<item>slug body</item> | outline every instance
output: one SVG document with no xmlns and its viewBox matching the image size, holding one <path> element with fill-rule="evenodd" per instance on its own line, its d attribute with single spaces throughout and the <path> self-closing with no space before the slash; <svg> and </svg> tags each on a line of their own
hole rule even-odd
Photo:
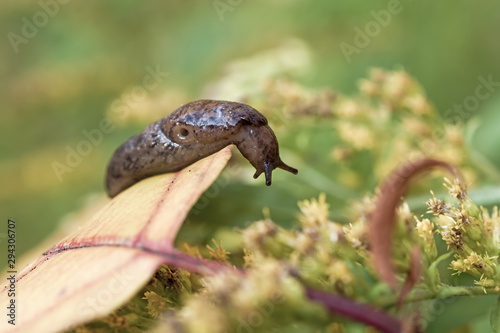
<svg viewBox="0 0 500 333">
<path fill-rule="evenodd" d="M 268 125 L 267 120 L 261 113 L 247 105 L 234 102 L 210 100 L 199 100 L 182 106 L 169 115 L 150 125 L 142 132 L 130 138 L 116 150 L 108 165 L 106 180 L 107 194 L 112 197 L 144 178 L 159 174 L 178 171 L 195 162 L 220 150 L 230 144 L 234 144 L 242 154 L 256 169 L 254 179 L 264 172 L 266 179 L 266 185 L 271 185 L 271 173 L 277 167 L 296 174 L 297 170 L 287 165 L 280 160 L 278 143 L 275 134 Z"/>
</svg>

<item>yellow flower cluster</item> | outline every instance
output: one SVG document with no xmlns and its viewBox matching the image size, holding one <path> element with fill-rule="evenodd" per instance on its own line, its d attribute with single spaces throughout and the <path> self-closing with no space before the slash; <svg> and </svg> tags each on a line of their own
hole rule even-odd
<svg viewBox="0 0 500 333">
<path fill-rule="evenodd" d="M 455 253 L 455 259 L 451 263 L 451 268 L 456 274 L 467 273 L 479 279 L 476 283 L 484 287 L 495 287 L 500 285 L 500 272 L 498 268 L 498 260 L 500 252 L 499 234 L 500 228 L 500 220 L 498 216 L 498 208 L 494 207 L 492 214 L 482 207 L 478 207 L 468 196 L 466 187 L 462 181 L 445 179 L 445 185 L 450 195 L 458 202 L 458 207 L 445 203 L 434 196 L 427 203 L 430 212 L 437 216 L 437 231 L 446 243 Z"/>
</svg>

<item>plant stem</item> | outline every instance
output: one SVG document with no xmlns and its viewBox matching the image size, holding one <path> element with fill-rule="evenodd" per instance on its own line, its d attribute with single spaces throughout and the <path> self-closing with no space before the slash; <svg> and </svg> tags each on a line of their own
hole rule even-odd
<svg viewBox="0 0 500 333">
<path fill-rule="evenodd" d="M 311 300 L 322 304 L 326 307 L 333 313 L 339 314 L 374 327 L 383 332 L 388 333 L 397 333 L 401 332 L 401 322 L 396 318 L 380 310 L 367 305 L 357 303 L 350 299 L 318 290 L 308 286 L 304 286 L 307 297 Z"/>
<path fill-rule="evenodd" d="M 480 286 L 444 286 L 437 291 L 425 290 L 416 291 L 409 294 L 404 303 L 418 302 L 428 300 L 434 300 L 447 298 L 452 297 L 471 296 L 496 295 L 500 295 L 500 289 L 495 291 L 495 288 L 484 288 Z M 397 303 L 397 297 L 391 297 L 391 299 L 386 299 L 379 303 L 380 306 L 386 308 L 395 306 Z"/>
</svg>

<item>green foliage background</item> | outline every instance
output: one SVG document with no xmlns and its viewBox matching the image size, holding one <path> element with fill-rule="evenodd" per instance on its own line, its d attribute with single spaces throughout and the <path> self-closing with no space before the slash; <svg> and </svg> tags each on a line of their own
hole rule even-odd
<svg viewBox="0 0 500 333">
<path fill-rule="evenodd" d="M 347 62 L 339 45 L 343 42 L 353 45 L 357 27 L 362 30 L 374 19 L 373 12 L 387 9 L 388 1 L 352 2 L 318 1 L 219 1 L 232 7 L 220 15 L 214 5 L 215 1 L 71 1 L 58 5 L 57 13 L 16 51 L 9 40 L 9 33 L 22 35 L 23 19 L 33 22 L 33 15 L 42 10 L 38 2 L 7 0 L 0 3 L 0 30 L 3 37 L 0 46 L 0 99 L 2 103 L 0 129 L 0 208 L 4 220 L 11 218 L 17 221 L 18 256 L 39 243 L 58 225 L 63 217 L 82 206 L 89 193 L 102 193 L 105 166 L 114 149 L 127 138 L 143 128 L 150 121 L 140 120 L 130 122 L 105 135 L 102 142 L 70 173 L 65 173 L 60 183 L 51 165 L 53 161 L 65 162 L 67 145 L 74 147 L 84 138 L 82 131 L 97 128 L 112 103 L 131 87 L 141 84 L 147 66 L 157 66 L 169 74 L 155 94 L 178 92 L 181 97 L 172 97 L 173 105 L 205 97 L 207 84 L 223 76 L 228 63 L 272 48 L 289 38 L 297 38 L 306 44 L 312 55 L 311 65 L 307 71 L 293 76 L 295 80 L 311 88 L 328 87 L 347 94 L 355 91 L 357 81 L 373 66 L 391 69 L 402 67 L 424 87 L 430 100 L 442 114 L 475 93 L 479 76 L 500 81 L 500 44 L 498 39 L 500 3 L 489 1 L 456 1 L 452 3 L 429 1 L 401 1 L 402 13 L 391 16 L 391 21 Z M 294 151 L 302 172 L 295 178 L 277 173 L 272 191 L 266 188 L 261 179 L 251 183 L 234 180 L 222 189 L 203 212 L 210 222 L 221 221 L 225 224 L 243 225 L 262 216 L 262 206 L 268 206 L 275 221 L 289 224 L 297 210 L 296 201 L 326 192 L 333 207 L 344 207 L 347 200 L 360 198 L 378 183 L 372 178 L 349 195 L 331 179 L 329 166 L 319 159 L 310 164 L 306 162 L 326 152 L 332 144 L 329 127 L 289 123 L 287 130 L 277 131 L 283 151 Z M 470 120 L 467 129 L 467 141 L 480 164 L 486 166 L 493 179 L 498 179 L 500 138 L 498 129 L 500 97 L 496 90 L 487 100 L 480 101 L 479 107 L 461 120 Z M 201 238 L 205 226 L 196 223 L 200 216 L 192 218 L 192 226 Z M 308 138 L 309 146 L 301 149 L 297 142 L 300 137 Z M 245 205 L 231 203 L 235 196 Z M 166 115 L 175 108 L 162 110 Z"/>
</svg>

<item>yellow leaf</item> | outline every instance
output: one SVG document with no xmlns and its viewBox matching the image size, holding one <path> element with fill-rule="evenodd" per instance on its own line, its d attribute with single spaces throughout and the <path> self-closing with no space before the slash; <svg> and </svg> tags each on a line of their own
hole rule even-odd
<svg viewBox="0 0 500 333">
<path fill-rule="evenodd" d="M 49 332 L 60 331 L 107 314 L 128 300 L 148 281 L 160 264 L 167 263 L 202 273 L 209 273 L 222 268 L 222 264 L 202 260 L 177 251 L 173 246 L 174 239 L 187 214 L 196 201 L 218 176 L 231 156 L 230 147 L 226 148 L 176 173 L 162 175 L 145 179 L 118 195 L 78 230 L 63 239 L 21 271 L 16 274 L 15 297 L 9 297 L 10 284 L 7 279 L 11 274 L 1 280 L 0 307 L 4 313 L 0 322 L 0 332 Z M 4 316 L 11 301 L 15 300 L 15 326 L 8 323 L 9 317 Z"/>
</svg>

